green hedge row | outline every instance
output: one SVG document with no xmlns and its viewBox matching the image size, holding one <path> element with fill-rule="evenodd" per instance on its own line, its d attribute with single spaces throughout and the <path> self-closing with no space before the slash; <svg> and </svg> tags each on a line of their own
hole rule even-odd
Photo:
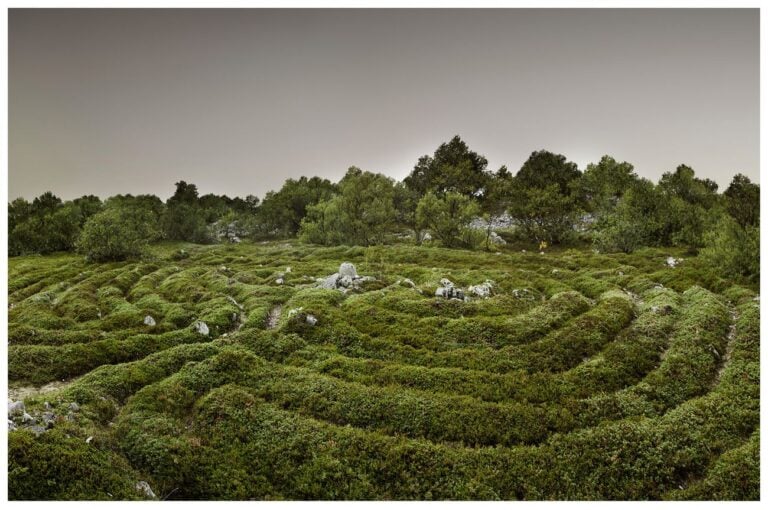
<svg viewBox="0 0 768 510">
<path fill-rule="evenodd" d="M 10 345 L 8 349 L 8 360 L 9 380 L 39 384 L 65 379 L 81 375 L 102 365 L 120 363 L 145 357 L 150 354 L 176 345 L 209 341 L 210 337 L 205 337 L 188 329 L 156 335 L 142 334 L 123 339 L 111 339 L 94 341 L 82 344 L 70 344 L 58 346 L 40 345 Z"/>
<path fill-rule="evenodd" d="M 583 425 L 591 425 L 607 419 L 614 419 L 639 414 L 652 415 L 663 412 L 709 390 L 718 369 L 726 353 L 727 336 L 731 320 L 728 308 L 717 295 L 699 287 L 693 287 L 683 294 L 684 304 L 673 337 L 660 365 L 637 384 L 616 393 L 596 396 L 580 403 L 574 413 L 579 415 Z"/>
</svg>

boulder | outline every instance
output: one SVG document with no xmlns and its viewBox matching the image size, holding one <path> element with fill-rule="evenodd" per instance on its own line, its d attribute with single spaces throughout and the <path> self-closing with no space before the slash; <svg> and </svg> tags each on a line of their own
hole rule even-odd
<svg viewBox="0 0 768 510">
<path fill-rule="evenodd" d="M 198 333 L 204 336 L 208 336 L 209 334 L 209 329 L 206 323 L 202 321 L 196 321 L 193 325 L 197 333 Z"/>
<path fill-rule="evenodd" d="M 489 236 L 489 240 L 491 244 L 496 245 L 506 245 L 507 243 L 504 239 L 495 232 L 492 231 Z"/>
<path fill-rule="evenodd" d="M 465 299 L 465 295 L 462 289 L 456 288 L 452 282 L 446 278 L 442 278 L 440 281 L 441 286 L 436 289 L 435 294 L 436 297 L 442 297 L 446 299 L 456 299 L 463 300 Z"/>
<path fill-rule="evenodd" d="M 147 315 L 144 319 L 144 324 L 151 327 L 156 325 L 156 321 L 155 320 L 151 315 Z"/>
<path fill-rule="evenodd" d="M 140 481 L 136 483 L 135 487 L 137 491 L 148 498 L 153 499 L 157 499 L 157 497 L 151 488 L 149 484 L 145 481 Z"/>
<path fill-rule="evenodd" d="M 494 283 L 492 280 L 487 280 L 483 283 L 478 285 L 469 286 L 468 292 L 476 296 L 484 299 L 492 296 Z"/>
<path fill-rule="evenodd" d="M 338 274 L 342 277 L 356 278 L 358 275 L 355 266 L 351 263 L 347 262 L 343 262 L 339 268 Z"/>
<path fill-rule="evenodd" d="M 362 276 L 358 275 L 355 266 L 349 262 L 344 262 L 339 266 L 339 271 L 325 278 L 317 279 L 319 288 L 330 289 L 334 289 L 346 292 L 359 289 L 361 284 L 366 282 L 375 280 L 375 278 L 370 276 Z"/>
<path fill-rule="evenodd" d="M 8 401 L 8 416 L 9 418 L 14 416 L 21 415 L 25 414 L 25 406 L 23 401 Z"/>
</svg>

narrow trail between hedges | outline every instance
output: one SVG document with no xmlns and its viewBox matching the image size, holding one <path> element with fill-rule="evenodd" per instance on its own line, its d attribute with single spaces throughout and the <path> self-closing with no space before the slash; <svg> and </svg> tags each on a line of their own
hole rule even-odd
<svg viewBox="0 0 768 510">
<path fill-rule="evenodd" d="M 63 381 L 53 381 L 40 386 L 28 386 L 8 387 L 8 399 L 14 401 L 22 400 L 65 389 L 77 381 L 81 377 L 77 377 Z"/>
<path fill-rule="evenodd" d="M 276 304 L 270 311 L 267 320 L 267 329 L 274 329 L 277 325 L 281 316 L 283 304 Z"/>
<path fill-rule="evenodd" d="M 731 323 L 727 335 L 726 349 L 724 353 L 718 353 L 713 347 L 713 353 L 718 357 L 720 365 L 712 382 L 711 388 L 715 388 L 718 385 L 731 357 L 734 346 L 734 340 L 736 336 L 737 322 L 740 316 L 734 306 L 730 311 Z"/>
</svg>

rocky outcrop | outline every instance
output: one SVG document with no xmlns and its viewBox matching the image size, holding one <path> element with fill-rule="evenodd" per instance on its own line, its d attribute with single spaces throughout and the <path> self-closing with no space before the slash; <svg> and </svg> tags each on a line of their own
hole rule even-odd
<svg viewBox="0 0 768 510">
<path fill-rule="evenodd" d="M 362 284 L 369 281 L 374 281 L 376 278 L 369 276 L 362 276 L 358 275 L 355 266 L 348 262 L 344 262 L 339 266 L 339 271 L 325 278 L 318 279 L 318 287 L 326 289 L 335 289 L 345 293 L 354 290 L 359 290 Z"/>
<path fill-rule="evenodd" d="M 435 294 L 436 297 L 442 297 L 446 299 L 454 299 L 463 300 L 465 299 L 465 295 L 462 289 L 456 287 L 451 281 L 446 278 L 442 278 L 440 281 L 441 286 L 436 289 Z"/>
</svg>

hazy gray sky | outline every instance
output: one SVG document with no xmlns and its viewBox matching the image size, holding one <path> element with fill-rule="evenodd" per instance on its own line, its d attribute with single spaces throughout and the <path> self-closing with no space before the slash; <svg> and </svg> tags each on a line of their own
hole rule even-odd
<svg viewBox="0 0 768 510">
<path fill-rule="evenodd" d="M 725 187 L 737 171 L 759 181 L 759 10 L 158 10 L 11 10 L 9 16 L 9 197 L 32 197 L 48 189 L 66 199 L 86 194 L 153 193 L 163 198 L 173 193 L 173 183 L 181 179 L 197 184 L 200 191 L 242 196 L 278 189 L 286 178 L 312 174 L 338 180 L 351 165 L 403 179 L 418 159 L 457 133 L 495 169 L 504 164 L 516 172 L 532 151 L 543 148 L 564 154 L 582 169 L 605 153 L 634 164 L 639 175 L 654 179 L 683 162 Z"/>
</svg>

